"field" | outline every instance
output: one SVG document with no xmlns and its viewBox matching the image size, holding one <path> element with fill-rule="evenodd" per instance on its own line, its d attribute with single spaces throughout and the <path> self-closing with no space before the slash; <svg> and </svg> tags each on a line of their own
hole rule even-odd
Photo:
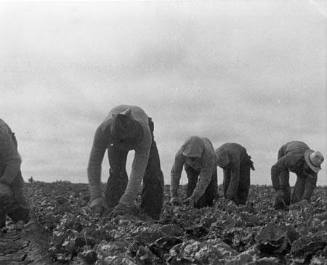
<svg viewBox="0 0 327 265">
<path fill-rule="evenodd" d="M 87 185 L 64 182 L 47 183 L 35 182 L 26 185 L 27 193 L 31 203 L 33 216 L 36 223 L 31 230 L 19 233 L 10 227 L 2 236 L 0 242 L 0 264 L 117 264 L 122 265 L 145 264 L 223 264 L 230 265 L 253 264 L 327 264 L 327 187 L 318 187 L 315 191 L 311 204 L 299 203 L 292 206 L 286 211 L 277 211 L 273 209 L 273 197 L 272 188 L 268 186 L 251 186 L 249 203 L 241 208 L 222 198 L 218 199 L 213 208 L 193 209 L 186 207 L 172 207 L 169 203 L 168 186 L 166 186 L 164 211 L 160 220 L 155 222 L 141 215 L 137 216 L 100 217 L 92 214 L 87 206 L 89 198 Z"/>
</svg>

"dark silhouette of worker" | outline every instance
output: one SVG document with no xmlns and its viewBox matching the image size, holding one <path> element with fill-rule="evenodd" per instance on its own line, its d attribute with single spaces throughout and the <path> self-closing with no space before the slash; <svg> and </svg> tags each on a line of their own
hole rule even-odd
<svg viewBox="0 0 327 265">
<path fill-rule="evenodd" d="M 273 187 L 276 191 L 275 204 L 275 209 L 282 209 L 291 204 L 304 200 L 309 202 L 315 188 L 317 180 L 317 175 L 321 168 L 321 165 L 324 160 L 323 155 L 318 151 L 311 150 L 308 145 L 303 142 L 297 141 L 292 141 L 283 145 L 278 152 L 278 162 L 271 167 L 271 176 Z M 297 175 L 297 179 L 291 199 L 291 191 L 289 181 L 289 172 L 293 172 Z"/>
<path fill-rule="evenodd" d="M 171 203 L 175 204 L 179 202 L 178 193 L 179 184 L 183 167 L 184 166 L 188 178 L 187 191 L 187 198 L 184 202 L 188 203 L 197 208 L 213 206 L 213 202 L 216 197 L 218 192 L 217 177 L 216 158 L 213 146 L 209 139 L 196 136 L 192 136 L 181 147 L 176 154 L 174 164 L 171 171 Z"/>
<path fill-rule="evenodd" d="M 143 186 L 141 207 L 147 215 L 155 219 L 159 218 L 161 212 L 163 201 L 163 194 L 164 182 L 157 147 L 153 137 L 154 126 L 152 120 L 139 106 L 121 105 L 112 109 L 107 117 L 100 125 L 96 131 L 88 165 L 88 175 L 91 198 L 90 206 L 94 211 L 99 212 L 106 210 L 115 213 L 135 213 L 136 206 L 135 201 L 140 191 L 142 181 L 143 179 Z M 101 164 L 106 150 L 108 150 L 108 155 L 110 167 L 109 177 L 105 194 L 103 198 L 101 187 Z M 126 171 L 126 163 L 128 152 L 135 149 L 135 153 L 129 180 Z"/>
<path fill-rule="evenodd" d="M 224 175 L 223 183 L 224 197 L 235 202 L 237 205 L 242 204 L 242 205 L 246 204 L 249 192 L 250 184 L 250 169 L 254 170 L 254 166 L 250 156 L 247 154 L 247 150 L 239 144 L 235 143 L 225 143 L 216 150 L 217 161 L 217 165 L 223 169 Z"/>
<path fill-rule="evenodd" d="M 26 223 L 30 220 L 29 212 L 30 212 L 28 203 L 24 195 L 23 189 L 24 185 L 24 181 L 22 177 L 20 166 L 21 166 L 21 158 L 18 152 L 17 141 L 15 135 L 4 121 L 0 119 L 0 228 L 5 226 L 6 222 L 6 216 L 8 216 L 16 223 L 20 221 Z"/>
</svg>

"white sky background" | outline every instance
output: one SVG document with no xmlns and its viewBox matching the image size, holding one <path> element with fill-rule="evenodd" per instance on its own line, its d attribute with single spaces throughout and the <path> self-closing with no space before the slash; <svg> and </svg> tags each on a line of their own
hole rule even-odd
<svg viewBox="0 0 327 265">
<path fill-rule="evenodd" d="M 38 180 L 50 181 L 63 180 L 87 182 L 86 167 L 95 129 L 105 117 L 111 108 L 120 104 L 140 105 L 155 121 L 155 134 L 166 183 L 170 182 L 170 170 L 176 152 L 186 138 L 192 135 L 207 136 L 216 148 L 226 142 L 238 142 L 245 146 L 255 162 L 256 171 L 252 175 L 252 184 L 270 184 L 270 168 L 276 161 L 278 148 L 289 140 L 303 140 L 312 148 L 322 151 L 327 159 L 326 125 L 327 17 L 322 1 L 208 1 L 199 3 L 195 1 L 129 2 L 92 2 L 0 3 L 0 118 L 4 119 L 16 133 L 23 162 L 22 168 L 25 179 L 31 176 Z M 321 185 L 327 185 L 326 160 L 317 182 Z M 108 175 L 108 162 L 105 156 L 102 179 L 105 183 Z M 218 179 L 222 182 L 222 171 L 218 170 Z"/>
</svg>

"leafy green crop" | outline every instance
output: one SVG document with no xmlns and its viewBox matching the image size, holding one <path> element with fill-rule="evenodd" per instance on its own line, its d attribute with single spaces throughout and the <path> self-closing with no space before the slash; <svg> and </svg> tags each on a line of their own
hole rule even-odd
<svg viewBox="0 0 327 265">
<path fill-rule="evenodd" d="M 57 182 L 49 184 L 37 182 L 27 185 L 27 190 L 32 204 L 34 217 L 43 228 L 50 233 L 50 245 L 49 252 L 53 261 L 70 264 L 130 264 L 154 265 L 167 264 L 225 264 L 230 265 L 253 264 L 327 264 L 327 188 L 317 188 L 313 197 L 311 204 L 301 202 L 291 206 L 285 211 L 273 209 L 273 191 L 271 187 L 265 186 L 251 186 L 249 202 L 246 206 L 237 206 L 232 202 L 220 197 L 212 208 L 195 209 L 184 206 L 177 207 L 169 204 L 168 186 L 166 187 L 165 202 L 161 219 L 156 222 L 144 216 L 119 216 L 112 218 L 108 216 L 98 216 L 91 213 L 88 204 L 89 197 L 87 184 L 72 184 L 68 182 Z"/>
</svg>

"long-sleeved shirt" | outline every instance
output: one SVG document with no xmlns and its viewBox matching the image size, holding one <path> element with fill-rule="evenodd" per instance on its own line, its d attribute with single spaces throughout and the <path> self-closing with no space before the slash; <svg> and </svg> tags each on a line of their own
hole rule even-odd
<svg viewBox="0 0 327 265">
<path fill-rule="evenodd" d="M 249 162 L 253 170 L 254 168 L 245 148 L 239 144 L 235 143 L 225 143 L 216 150 L 217 160 L 217 165 L 225 169 L 231 169 L 231 178 L 226 193 L 227 198 L 231 199 L 235 197 L 238 189 L 240 178 L 240 169 L 241 163 Z"/>
<path fill-rule="evenodd" d="M 190 166 L 195 169 L 200 171 L 199 179 L 191 197 L 196 201 L 203 195 L 211 180 L 213 172 L 216 166 L 216 158 L 214 149 L 212 144 L 209 139 L 193 136 L 186 141 L 178 151 L 175 156 L 175 160 L 171 172 L 171 196 L 175 198 L 178 194 L 178 189 L 180 181 L 183 165 L 186 164 Z M 191 160 L 190 157 L 195 157 L 199 158 L 194 161 Z"/>
<path fill-rule="evenodd" d="M 8 125 L 4 121 L 0 119 L 0 170 L 1 168 L 0 176 L 0 182 L 11 185 L 19 172 L 21 163 L 21 158 L 18 152 L 17 147 L 17 143 L 13 133 Z"/>
<path fill-rule="evenodd" d="M 305 190 L 303 197 L 309 199 L 315 187 L 317 179 L 317 175 L 314 171 L 305 172 L 304 167 L 305 162 L 304 155 L 305 152 L 310 149 L 308 145 L 302 142 L 298 141 L 292 141 L 283 145 L 280 149 L 278 153 L 278 159 L 277 163 L 272 166 L 271 173 L 272 179 L 277 179 L 280 187 L 289 186 L 288 171 L 295 173 L 298 177 L 302 178 L 306 178 Z"/>
<path fill-rule="evenodd" d="M 273 166 L 274 170 L 273 174 L 277 174 L 283 171 L 290 171 L 297 174 L 301 175 L 303 172 L 303 170 L 304 154 L 306 150 L 310 150 L 309 146 L 306 144 L 302 142 L 298 141 L 293 141 L 285 144 L 281 147 L 278 153 L 278 159 L 277 163 Z"/>
<path fill-rule="evenodd" d="M 139 123 L 142 129 L 142 136 L 134 146 L 124 146 L 130 150 L 135 150 L 135 154 L 128 184 L 124 193 L 120 200 L 120 203 L 127 205 L 133 204 L 138 194 L 147 165 L 149 157 L 149 154 L 152 142 L 152 137 L 149 125 L 149 117 L 140 107 L 127 105 L 120 105 L 111 110 L 106 118 L 97 129 L 95 134 L 92 148 L 89 160 L 88 169 L 88 177 L 90 186 L 91 200 L 95 199 L 102 196 L 101 185 L 101 166 L 105 151 L 114 142 L 110 129 L 113 124 L 113 119 L 115 115 L 123 113 L 127 110 L 130 110 L 130 117 Z"/>
</svg>

